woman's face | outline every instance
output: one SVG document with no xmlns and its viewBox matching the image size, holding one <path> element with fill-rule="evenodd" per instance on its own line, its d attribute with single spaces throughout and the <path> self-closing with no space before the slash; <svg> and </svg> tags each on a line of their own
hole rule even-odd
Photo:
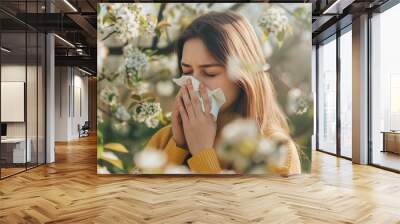
<svg viewBox="0 0 400 224">
<path fill-rule="evenodd" d="M 220 88 L 222 89 L 226 99 L 226 101 L 223 105 L 220 110 L 224 111 L 231 106 L 235 102 L 238 97 L 240 92 L 240 88 L 230 79 L 227 73 L 225 66 L 217 62 L 204 44 L 202 40 L 198 38 L 193 38 L 186 41 L 184 45 L 182 54 L 181 67 L 184 74 L 187 75 L 191 74 L 208 88 L 211 90 L 215 89 Z"/>
</svg>

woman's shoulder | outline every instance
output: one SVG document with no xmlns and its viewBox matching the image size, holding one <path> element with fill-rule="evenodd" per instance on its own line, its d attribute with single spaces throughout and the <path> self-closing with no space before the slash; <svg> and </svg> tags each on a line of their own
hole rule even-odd
<svg viewBox="0 0 400 224">
<path fill-rule="evenodd" d="M 274 141 L 282 143 L 286 143 L 291 141 L 292 140 L 289 134 L 288 135 L 285 131 L 277 129 L 270 129 L 265 131 L 264 131 L 263 135 L 268 138 Z"/>
<path fill-rule="evenodd" d="M 168 135 L 172 136 L 172 129 L 171 125 L 167 125 L 163 127 L 156 132 L 155 135 L 157 134 L 160 135 Z"/>
<path fill-rule="evenodd" d="M 161 146 L 161 148 L 166 145 L 172 136 L 172 132 L 171 125 L 167 125 L 158 130 L 150 139 L 147 144 L 147 147 L 160 148 Z"/>
<path fill-rule="evenodd" d="M 286 176 L 294 174 L 300 174 L 301 172 L 301 166 L 298 148 L 295 143 L 291 136 L 283 131 L 279 130 L 271 130 L 264 134 L 264 136 L 280 144 L 281 145 L 285 146 L 285 147 L 279 149 L 285 149 L 286 151 L 286 159 L 282 160 L 286 162 L 283 163 L 279 169 L 279 173 L 280 173 L 285 176 Z"/>
</svg>

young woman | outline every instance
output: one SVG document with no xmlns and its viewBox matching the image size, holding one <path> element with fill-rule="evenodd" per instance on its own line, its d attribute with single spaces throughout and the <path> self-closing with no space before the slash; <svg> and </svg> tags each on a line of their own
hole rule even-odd
<svg viewBox="0 0 400 224">
<path fill-rule="evenodd" d="M 177 41 L 177 52 L 180 72 L 185 75 L 192 75 L 201 82 L 200 92 L 205 104 L 205 112 L 202 111 L 199 100 L 194 94 L 192 85 L 190 81 L 182 87 L 176 97 L 174 109 L 172 115 L 172 124 L 161 129 L 149 140 L 147 147 L 162 149 L 167 153 L 169 163 L 182 164 L 187 163 L 192 172 L 206 174 L 220 173 L 222 169 L 215 150 L 221 131 L 225 124 L 238 117 L 256 120 L 261 132 L 264 136 L 285 141 L 288 151 L 286 163 L 276 170 L 283 175 L 300 174 L 301 168 L 297 149 L 289 134 L 289 129 L 286 119 L 277 102 L 273 86 L 267 73 L 261 70 L 252 74 L 247 74 L 243 71 L 236 75 L 236 79 L 229 78 L 233 75 L 228 73 L 228 59 L 233 56 L 243 62 L 254 64 L 267 64 L 255 32 L 250 23 L 241 15 L 231 12 L 212 12 L 196 18 L 185 30 Z M 210 101 L 206 93 L 206 88 L 211 89 L 222 88 L 226 101 L 220 109 L 216 123 L 210 113 Z"/>
</svg>

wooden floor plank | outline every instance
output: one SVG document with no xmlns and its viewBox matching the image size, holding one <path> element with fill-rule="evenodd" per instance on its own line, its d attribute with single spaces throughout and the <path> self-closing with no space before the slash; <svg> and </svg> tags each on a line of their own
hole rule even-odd
<svg viewBox="0 0 400 224">
<path fill-rule="evenodd" d="M 0 181 L 0 223 L 179 223 L 400 223 L 400 175 L 369 166 L 356 165 L 348 161 L 318 152 L 313 153 L 312 173 L 288 178 L 274 177 L 195 177 L 165 177 L 105 176 L 96 174 L 96 140 L 94 136 L 65 144 L 56 144 L 56 163 L 42 166 Z"/>
</svg>

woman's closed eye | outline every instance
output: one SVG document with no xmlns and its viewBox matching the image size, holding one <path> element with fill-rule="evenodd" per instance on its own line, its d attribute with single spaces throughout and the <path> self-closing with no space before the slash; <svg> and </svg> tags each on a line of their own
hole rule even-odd
<svg viewBox="0 0 400 224">
<path fill-rule="evenodd" d="M 218 73 L 204 73 L 203 72 L 204 76 L 209 77 L 214 77 L 218 75 Z M 182 75 L 188 75 L 192 76 L 194 75 L 190 72 L 182 72 Z"/>
<path fill-rule="evenodd" d="M 218 73 L 214 74 L 208 73 L 204 74 L 208 77 L 214 77 L 218 75 Z"/>
</svg>

